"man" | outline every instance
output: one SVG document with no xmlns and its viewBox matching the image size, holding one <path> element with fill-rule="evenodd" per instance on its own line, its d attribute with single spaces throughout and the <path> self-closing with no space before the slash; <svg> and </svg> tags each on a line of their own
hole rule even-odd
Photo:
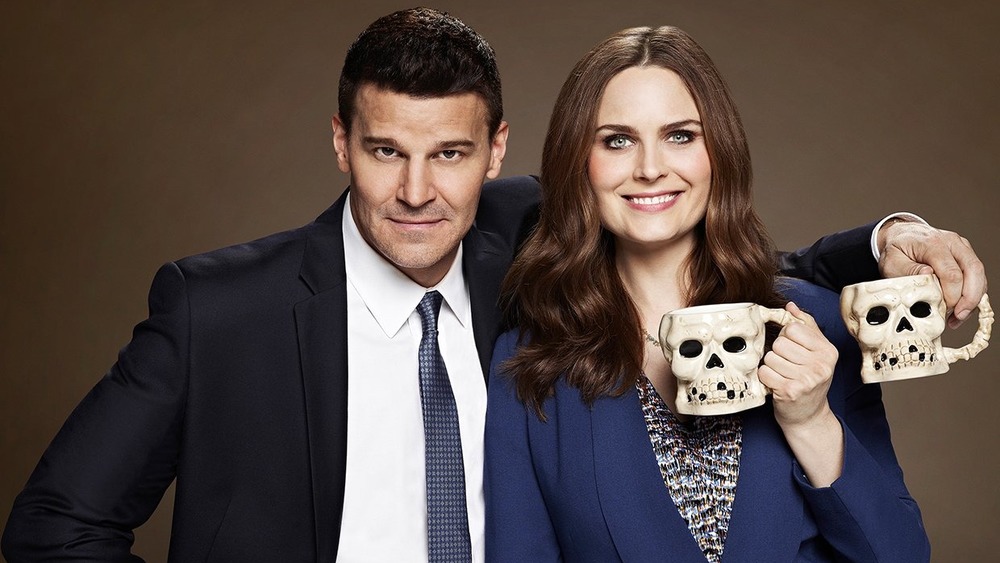
<svg viewBox="0 0 1000 563">
<path fill-rule="evenodd" d="M 167 264 L 158 271 L 150 290 L 148 319 L 139 324 L 116 364 L 79 405 L 49 447 L 14 506 L 3 540 L 3 552 L 10 562 L 53 559 L 131 561 L 132 530 L 147 519 L 174 478 L 177 484 L 170 554 L 171 561 L 481 561 L 483 557 L 482 442 L 486 371 L 501 318 L 496 306 L 498 287 L 520 239 L 530 227 L 539 192 L 533 179 L 519 178 L 482 183 L 499 175 L 506 144 L 499 79 L 492 50 L 482 38 L 455 18 L 425 8 L 394 13 L 371 24 L 349 50 L 341 77 L 338 114 L 332 122 L 338 166 L 351 177 L 351 188 L 314 222 L 302 228 Z M 893 273 L 932 264 L 940 272 L 958 269 L 957 283 L 950 283 L 951 304 L 976 303 L 985 283 L 981 276 L 960 274 L 977 268 L 976 256 L 954 235 L 916 224 L 896 224 L 877 231 Z M 786 257 L 789 269 L 834 287 L 879 274 L 867 248 L 871 226 L 824 239 L 809 250 Z"/>
</svg>

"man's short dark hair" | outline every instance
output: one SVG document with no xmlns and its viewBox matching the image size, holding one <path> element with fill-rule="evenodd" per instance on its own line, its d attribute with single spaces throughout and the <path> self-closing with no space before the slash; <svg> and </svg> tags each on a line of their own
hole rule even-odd
<svg viewBox="0 0 1000 563">
<path fill-rule="evenodd" d="M 437 97 L 465 93 L 479 94 L 486 104 L 490 134 L 495 134 L 503 118 L 501 83 L 493 49 L 479 34 L 454 16 L 428 8 L 414 8 L 395 12 L 378 19 L 362 32 L 348 50 L 339 83 L 338 103 L 341 120 L 349 132 L 354 114 L 357 90 L 364 84 L 415 97 Z"/>
</svg>

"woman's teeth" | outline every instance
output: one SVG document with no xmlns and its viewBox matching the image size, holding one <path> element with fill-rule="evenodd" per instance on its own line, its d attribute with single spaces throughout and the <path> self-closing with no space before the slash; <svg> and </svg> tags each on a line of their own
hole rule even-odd
<svg viewBox="0 0 1000 563">
<path fill-rule="evenodd" d="M 680 194 L 677 193 L 668 194 L 650 197 L 628 197 L 629 200 L 640 205 L 655 205 L 665 203 L 674 199 Z"/>
</svg>

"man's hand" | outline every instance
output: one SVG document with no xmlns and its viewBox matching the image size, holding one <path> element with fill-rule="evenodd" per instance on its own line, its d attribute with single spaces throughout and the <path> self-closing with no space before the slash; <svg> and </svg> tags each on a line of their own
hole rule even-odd
<svg viewBox="0 0 1000 563">
<path fill-rule="evenodd" d="M 934 273 L 941 282 L 945 301 L 950 312 L 948 322 L 951 329 L 959 326 L 977 306 L 982 296 L 988 290 L 983 262 L 977 256 L 968 240 L 954 232 L 937 229 L 922 223 L 906 221 L 891 221 L 883 225 L 878 234 L 877 244 L 880 250 L 879 269 L 884 277 L 892 277 Z"/>
</svg>

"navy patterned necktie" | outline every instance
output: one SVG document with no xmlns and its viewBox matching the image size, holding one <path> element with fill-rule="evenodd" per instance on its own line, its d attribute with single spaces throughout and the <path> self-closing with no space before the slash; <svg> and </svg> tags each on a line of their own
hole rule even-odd
<svg viewBox="0 0 1000 563">
<path fill-rule="evenodd" d="M 424 429 L 428 534 L 428 557 L 430 563 L 471 562 L 471 545 L 466 504 L 464 466 L 457 408 L 446 368 L 439 349 L 437 323 L 442 297 L 436 290 L 426 293 L 417 308 L 422 323 L 422 336 L 419 347 L 419 377 Z"/>
</svg>

